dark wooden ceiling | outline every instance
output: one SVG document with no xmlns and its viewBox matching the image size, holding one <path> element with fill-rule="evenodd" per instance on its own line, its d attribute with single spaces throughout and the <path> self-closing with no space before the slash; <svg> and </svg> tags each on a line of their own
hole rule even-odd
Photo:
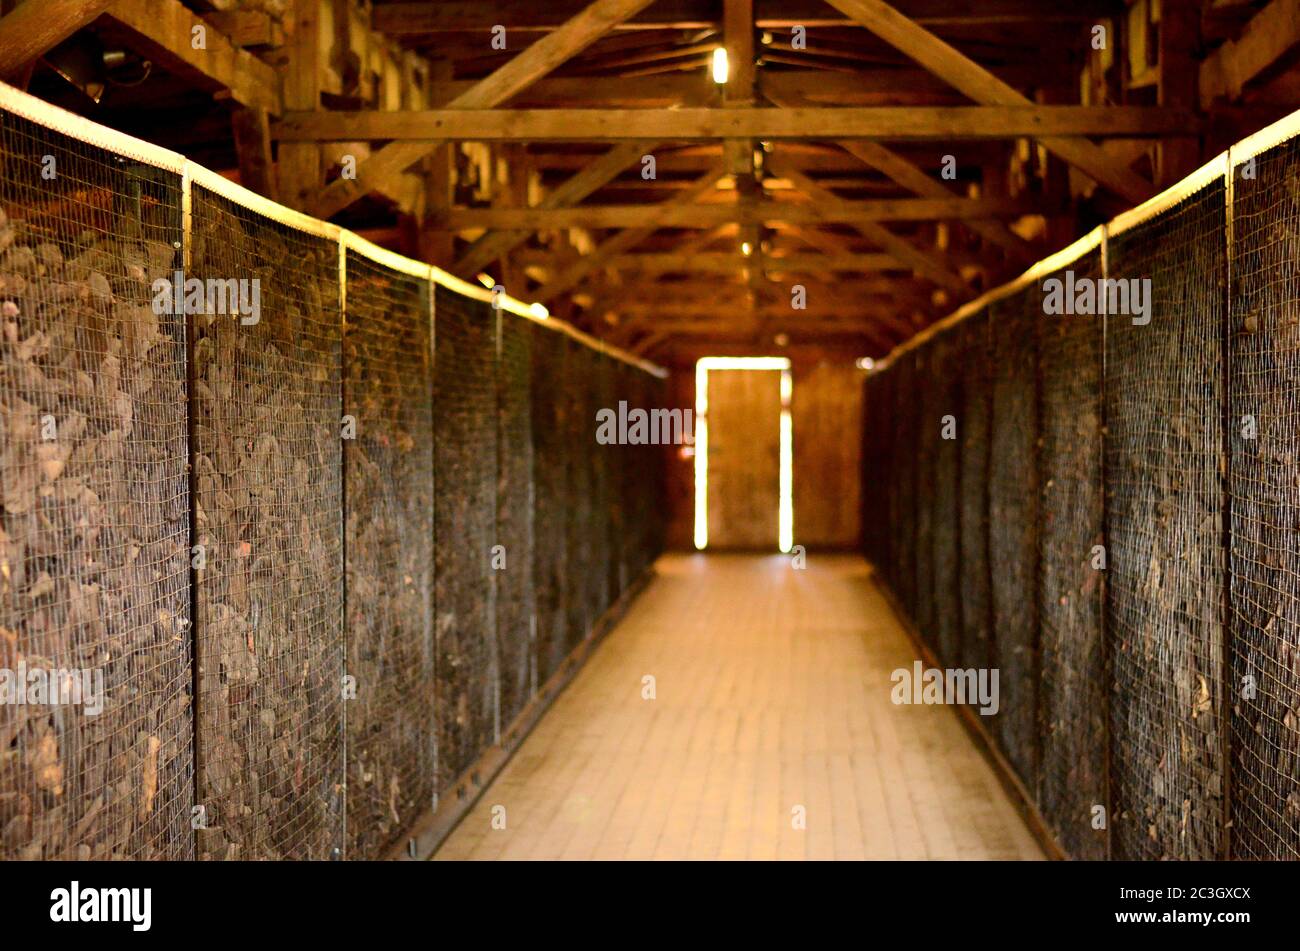
<svg viewBox="0 0 1300 951">
<path fill-rule="evenodd" d="M 836 342 L 878 354 L 1082 232 L 1182 176 L 1227 142 L 1300 105 L 1294 1 L 1226 0 L 893 0 L 506 0 L 496 3 L 328 0 L 42 0 L 38 31 L 11 1 L 0 5 L 0 61 L 12 63 L 7 78 L 54 102 L 184 153 L 288 204 L 345 224 L 388 246 L 472 278 L 484 274 L 593 332 L 652 355 L 675 344 L 766 349 L 774 340 Z M 54 68 L 86 45 L 115 53 L 98 102 Z M 714 83 L 710 65 L 718 47 L 729 51 L 729 82 Z M 203 49 L 192 44 L 195 26 L 206 30 Z M 807 306 L 792 307 L 799 286 Z"/>
</svg>

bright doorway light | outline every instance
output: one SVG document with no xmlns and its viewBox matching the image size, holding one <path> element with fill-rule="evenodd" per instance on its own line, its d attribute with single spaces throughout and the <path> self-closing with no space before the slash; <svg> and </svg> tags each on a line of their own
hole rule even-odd
<svg viewBox="0 0 1300 951">
<path fill-rule="evenodd" d="M 695 447 L 694 467 L 695 477 L 694 544 L 697 550 L 705 550 L 708 544 L 708 371 L 713 370 L 781 370 L 781 404 L 779 460 L 778 548 L 783 552 L 790 552 L 793 542 L 792 478 L 792 422 L 789 409 L 792 395 L 792 378 L 790 374 L 790 359 L 782 357 L 705 357 L 698 360 L 696 366 Z"/>
<path fill-rule="evenodd" d="M 712 73 L 713 81 L 717 84 L 722 85 L 727 83 L 729 75 L 729 63 L 727 53 L 725 47 L 718 47 L 713 51 L 712 62 Z"/>
</svg>

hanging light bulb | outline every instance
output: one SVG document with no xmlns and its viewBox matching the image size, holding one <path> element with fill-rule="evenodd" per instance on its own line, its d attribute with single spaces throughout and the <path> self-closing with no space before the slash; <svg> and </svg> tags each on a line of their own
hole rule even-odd
<svg viewBox="0 0 1300 951">
<path fill-rule="evenodd" d="M 741 248 L 743 255 L 747 257 L 752 254 L 752 245 L 747 241 L 741 243 Z"/>
<path fill-rule="evenodd" d="M 714 49 L 712 60 L 712 76 L 715 83 L 722 85 L 727 83 L 729 74 L 729 65 L 727 53 L 725 47 L 719 47 Z"/>
</svg>

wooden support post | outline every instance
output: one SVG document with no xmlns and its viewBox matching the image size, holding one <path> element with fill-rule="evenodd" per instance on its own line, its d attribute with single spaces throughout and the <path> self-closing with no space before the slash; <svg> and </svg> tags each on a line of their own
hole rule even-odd
<svg viewBox="0 0 1300 951">
<path fill-rule="evenodd" d="M 1197 65 L 1193 55 L 1199 44 L 1200 3 L 1189 0 L 1162 0 L 1159 30 L 1159 105 L 1180 108 L 1195 108 L 1199 101 Z M 1157 184 L 1162 187 L 1172 184 L 1197 168 L 1200 160 L 1200 144 L 1197 138 L 1177 137 L 1160 141 L 1157 154 Z"/>
<path fill-rule="evenodd" d="M 1027 97 L 932 33 L 907 18 L 881 0 L 827 0 L 830 4 L 862 24 L 882 39 L 947 81 L 964 94 L 984 105 L 1023 106 L 1032 105 Z M 1135 204 L 1153 195 L 1154 187 L 1140 176 L 1115 161 L 1098 146 L 1085 140 L 1050 137 L 1039 137 L 1045 146 L 1100 183 Z"/>
<path fill-rule="evenodd" d="M 444 142 L 434 149 L 424 161 L 425 203 L 419 231 L 418 246 L 421 259 L 444 268 L 449 268 L 455 256 L 455 235 L 429 225 L 443 216 L 454 206 L 455 176 L 454 143 Z M 452 64 L 444 58 L 431 62 L 428 88 L 426 94 L 428 101 L 443 101 L 445 87 L 452 81 Z"/>
<path fill-rule="evenodd" d="M 231 116 L 232 130 L 240 169 L 240 184 L 273 200 L 279 200 L 272 154 L 268 112 L 264 109 L 244 108 L 234 109 Z"/>
<path fill-rule="evenodd" d="M 293 6 L 287 48 L 289 56 L 285 79 L 285 103 L 289 109 L 314 111 L 320 109 L 320 93 L 324 60 L 321 48 L 320 0 L 292 0 Z M 323 183 L 323 174 L 321 149 L 318 143 L 295 143 L 281 142 L 279 147 L 277 172 L 281 201 L 294 208 L 306 209 Z"/>
</svg>

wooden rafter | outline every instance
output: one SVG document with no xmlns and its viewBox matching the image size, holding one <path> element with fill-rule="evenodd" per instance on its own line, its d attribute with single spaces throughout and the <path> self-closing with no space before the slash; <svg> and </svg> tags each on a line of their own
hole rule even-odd
<svg viewBox="0 0 1300 951">
<path fill-rule="evenodd" d="M 865 238 L 923 277 L 942 287 L 963 295 L 968 291 L 966 283 L 959 275 L 949 269 L 942 257 L 922 249 L 877 222 L 856 222 L 856 230 Z M 820 186 L 784 158 L 776 158 L 774 164 L 775 171 L 792 181 L 811 198 L 824 204 L 839 201 L 834 194 Z"/>
<path fill-rule="evenodd" d="M 1201 64 L 1199 79 L 1201 104 L 1207 108 L 1220 99 L 1237 99 L 1248 82 L 1276 61 L 1300 42 L 1300 0 L 1273 0 L 1250 20 L 1237 40 L 1226 41 Z"/>
<path fill-rule="evenodd" d="M 0 19 L 0 74 L 12 76 L 96 18 L 111 5 L 112 0 L 28 0 Z"/>
<path fill-rule="evenodd" d="M 544 197 L 537 207 L 541 209 L 558 209 L 575 205 L 611 181 L 631 165 L 653 150 L 654 143 L 637 143 L 633 142 L 615 146 Z M 454 265 L 453 270 L 459 273 L 475 273 L 491 262 L 507 254 L 526 241 L 531 230 L 488 233 L 473 243 Z"/>
<path fill-rule="evenodd" d="M 581 0 L 496 0 L 492 4 L 439 1 L 376 5 L 373 18 L 376 29 L 394 35 L 420 35 L 443 32 L 487 32 L 495 23 L 509 23 L 512 30 L 542 32 L 553 30 L 581 7 Z M 1116 15 L 1123 7 L 1121 0 L 1076 0 L 1068 4 L 1044 5 L 1041 0 L 981 0 L 977 3 L 955 3 L 951 0 L 904 0 L 899 4 L 918 22 L 936 24 L 960 22 L 991 23 L 1095 22 L 1099 18 Z M 766 29 L 849 25 L 853 21 L 837 15 L 820 0 L 755 0 L 756 25 Z M 623 30 L 702 29 L 715 25 L 707 7 L 696 0 L 659 0 L 651 8 L 619 25 Z"/>
<path fill-rule="evenodd" d="M 606 33 L 616 25 L 649 5 L 653 0 L 596 0 L 553 32 L 533 44 L 447 105 L 451 110 L 490 109 L 507 100 Z M 312 209 L 317 216 L 327 218 L 373 189 L 383 190 L 383 185 L 432 152 L 438 143 L 392 142 L 359 165 L 354 179 L 340 179 L 324 189 Z"/>
<path fill-rule="evenodd" d="M 679 273 L 735 274 L 741 262 L 739 253 L 673 251 L 664 253 L 634 253 L 621 255 L 607 260 L 604 266 L 623 272 L 652 274 Z M 764 262 L 770 272 L 828 273 L 840 272 L 848 274 L 882 272 L 899 268 L 899 263 L 889 254 L 854 254 L 840 253 L 835 255 L 819 254 L 807 254 L 765 255 Z"/>
<path fill-rule="evenodd" d="M 880 0 L 825 0 L 830 4 L 930 70 L 976 102 L 986 105 L 1021 106 L 1032 105 L 1031 100 L 940 38 Z M 1097 145 L 1089 141 L 1063 138 L 1053 130 L 1035 136 L 1045 147 L 1105 187 L 1135 204 L 1150 197 L 1154 190 L 1152 184 L 1130 169 L 1118 163 Z"/>
<path fill-rule="evenodd" d="M 532 208 L 461 208 L 449 210 L 443 217 L 430 223 L 431 227 L 457 231 L 474 228 L 529 230 L 580 228 L 635 228 L 650 216 L 659 222 L 658 227 L 706 228 L 725 223 L 762 224 L 779 220 L 800 223 L 855 223 L 889 221 L 914 221 L 1015 218 L 1043 209 L 1028 201 L 999 198 L 958 198 L 938 199 L 910 198 L 851 201 L 829 198 L 814 202 L 774 201 L 686 206 L 604 205 L 554 209 Z"/>
<path fill-rule="evenodd" d="M 401 145 L 412 152 L 443 140 L 516 141 L 602 141 L 636 139 L 828 139 L 873 138 L 892 140 L 1006 139 L 1029 136 L 1130 137 L 1194 134 L 1202 125 L 1191 111 L 1137 106 L 1046 106 L 1031 104 L 1019 105 L 923 107 L 828 107 L 731 109 L 502 109 L 458 107 L 430 110 L 291 113 L 283 118 L 275 134 L 282 141 L 390 140 L 394 143 L 378 154 Z M 1078 144 L 1106 155 L 1089 141 Z"/>
<path fill-rule="evenodd" d="M 213 25 L 207 23 L 177 0 L 114 0 L 107 12 L 109 16 L 136 36 L 141 52 L 205 87 L 226 89 L 234 101 L 246 107 L 265 110 L 272 115 L 279 115 L 283 109 L 283 96 L 280 76 L 273 68 L 250 53 L 237 47 Z M 193 48 L 193 31 L 196 26 L 205 27 L 204 48 Z M 44 6 L 44 0 L 38 0 L 35 5 Z"/>
<path fill-rule="evenodd" d="M 538 300 L 549 305 L 560 295 L 569 292 L 606 261 L 631 249 L 663 226 L 662 218 L 675 209 L 689 207 L 700 198 L 714 189 L 723 172 L 721 168 L 716 168 L 703 176 L 689 191 L 660 204 L 641 208 L 641 222 L 605 240 L 589 253 L 580 258 L 545 284 L 537 294 Z"/>
<path fill-rule="evenodd" d="M 941 198 L 953 194 L 949 189 L 906 158 L 876 141 L 850 139 L 839 141 L 839 146 L 868 166 L 882 173 L 895 182 L 922 197 Z M 1032 260 L 1032 245 L 999 222 L 970 220 L 965 223 L 966 227 L 988 240 L 1002 247 L 1018 261 Z M 783 106 L 802 106 L 806 103 L 799 98 L 777 95 L 776 104 Z"/>
</svg>

